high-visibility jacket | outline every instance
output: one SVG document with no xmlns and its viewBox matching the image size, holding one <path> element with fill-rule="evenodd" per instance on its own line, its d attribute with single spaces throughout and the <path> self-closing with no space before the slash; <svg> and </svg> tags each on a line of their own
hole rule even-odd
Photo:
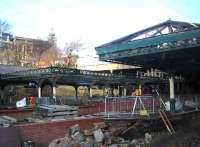
<svg viewBox="0 0 200 147">
<path fill-rule="evenodd" d="M 132 96 L 141 96 L 141 90 L 140 89 L 136 89 L 132 94 Z"/>
</svg>

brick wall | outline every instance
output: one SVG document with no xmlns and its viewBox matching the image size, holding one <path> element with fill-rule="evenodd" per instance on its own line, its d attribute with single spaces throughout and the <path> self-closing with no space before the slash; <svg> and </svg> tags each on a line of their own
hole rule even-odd
<svg viewBox="0 0 200 147">
<path fill-rule="evenodd" d="M 23 124 L 14 126 L 18 129 L 21 138 L 23 139 L 21 140 L 31 140 L 39 144 L 43 145 L 47 145 L 53 140 L 57 138 L 64 137 L 64 136 L 68 131 L 69 127 L 75 125 L 75 124 L 79 124 L 80 125 L 82 130 L 86 129 L 91 128 L 93 123 L 97 122 L 101 122 L 102 120 L 98 118 L 80 118 L 78 119 L 61 121 L 49 122 L 41 123 Z"/>
<path fill-rule="evenodd" d="M 6 115 L 12 117 L 16 118 L 18 121 L 22 121 L 26 118 L 32 116 L 32 114 L 33 110 L 31 109 L 19 109 L 17 110 L 0 110 L 0 116 Z"/>
</svg>

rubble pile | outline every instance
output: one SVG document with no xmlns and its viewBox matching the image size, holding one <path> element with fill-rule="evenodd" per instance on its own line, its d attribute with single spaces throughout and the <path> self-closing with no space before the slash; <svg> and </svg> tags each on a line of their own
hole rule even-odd
<svg viewBox="0 0 200 147">
<path fill-rule="evenodd" d="M 152 138 L 151 134 L 147 133 L 146 133 L 144 138 L 139 139 L 125 140 L 124 138 L 120 137 L 119 136 L 119 132 L 122 132 L 125 128 L 122 129 L 122 126 L 117 128 L 109 125 L 103 122 L 99 122 L 101 123 L 94 123 L 92 128 L 90 129 L 85 130 L 81 130 L 79 125 L 77 124 L 71 127 L 66 135 L 62 138 L 56 139 L 51 142 L 48 147 L 130 147 L 134 146 L 141 147 L 151 142 Z"/>
</svg>

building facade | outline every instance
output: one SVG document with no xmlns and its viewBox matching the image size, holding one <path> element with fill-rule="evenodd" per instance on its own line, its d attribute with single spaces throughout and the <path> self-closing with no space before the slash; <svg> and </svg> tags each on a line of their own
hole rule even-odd
<svg viewBox="0 0 200 147">
<path fill-rule="evenodd" d="M 48 40 L 35 39 L 31 38 L 22 37 L 14 36 L 14 37 L 10 34 L 6 33 L 8 34 L 1 34 L 0 37 L 0 47 L 1 45 L 0 52 L 0 64 L 13 65 L 27 67 L 37 67 L 42 59 L 40 58 L 44 58 L 43 56 L 44 52 L 53 47 L 56 51 L 57 46 L 56 43 L 56 38 L 54 33 L 50 33 L 48 39 Z"/>
</svg>

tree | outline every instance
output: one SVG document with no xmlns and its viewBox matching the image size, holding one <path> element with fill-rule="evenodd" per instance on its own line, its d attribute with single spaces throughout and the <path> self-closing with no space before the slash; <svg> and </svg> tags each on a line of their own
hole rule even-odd
<svg viewBox="0 0 200 147">
<path fill-rule="evenodd" d="M 47 49 L 47 50 L 43 52 L 41 56 L 41 60 L 45 61 L 45 63 L 46 61 L 48 65 L 54 65 L 57 60 L 58 60 L 60 56 L 60 52 L 58 48 L 54 46 L 51 46 L 51 47 Z"/>
<path fill-rule="evenodd" d="M 3 39 L 2 36 L 3 38 L 2 34 L 4 33 L 8 33 L 9 36 L 11 26 L 10 25 L 6 20 L 0 19 L 0 38 L 1 36 L 0 41 L 0 63 L 3 63 L 10 64 L 12 60 L 13 55 L 14 56 L 13 52 L 10 47 L 11 46 L 3 41 L 6 41 L 1 39 Z"/>
<path fill-rule="evenodd" d="M 76 41 L 67 42 L 65 43 L 64 52 L 65 54 L 69 60 L 69 62 L 68 67 L 72 68 L 76 68 L 77 67 L 77 63 L 78 57 L 79 59 L 78 53 L 82 48 L 83 50 L 83 44 L 78 40 Z"/>
<path fill-rule="evenodd" d="M 11 26 L 10 25 L 6 20 L 0 19 L 0 33 L 5 32 L 5 33 L 9 33 L 10 31 Z"/>
<path fill-rule="evenodd" d="M 3 64 L 1 63 L 6 64 L 12 64 L 14 62 L 15 54 L 14 50 L 11 49 L 9 44 L 3 43 L 1 44 L 0 57 L 0 63 Z"/>
</svg>

